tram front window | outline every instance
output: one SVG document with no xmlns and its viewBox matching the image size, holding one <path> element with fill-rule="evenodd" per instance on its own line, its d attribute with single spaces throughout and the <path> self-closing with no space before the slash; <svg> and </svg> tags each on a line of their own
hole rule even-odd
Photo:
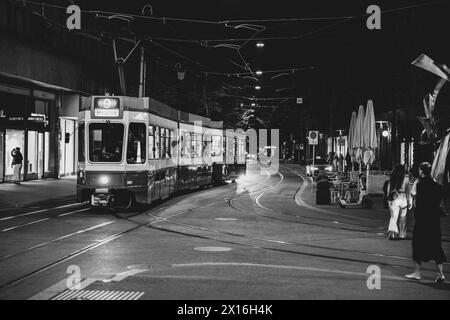
<svg viewBox="0 0 450 320">
<path fill-rule="evenodd" d="M 92 162 L 121 162 L 122 158 L 124 125 L 119 123 L 91 123 L 89 126 L 89 160 Z"/>
</svg>

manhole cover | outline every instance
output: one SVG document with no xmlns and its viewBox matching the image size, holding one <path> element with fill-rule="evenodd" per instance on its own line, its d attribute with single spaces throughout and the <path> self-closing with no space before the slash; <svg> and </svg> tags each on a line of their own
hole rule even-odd
<svg viewBox="0 0 450 320">
<path fill-rule="evenodd" d="M 225 247 L 196 247 L 193 249 L 198 251 L 215 252 L 221 252 L 233 250 L 231 248 Z"/>
</svg>

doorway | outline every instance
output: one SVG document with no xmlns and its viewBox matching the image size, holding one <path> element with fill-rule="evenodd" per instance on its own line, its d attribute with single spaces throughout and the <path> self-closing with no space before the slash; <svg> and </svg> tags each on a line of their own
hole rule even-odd
<svg viewBox="0 0 450 320">
<path fill-rule="evenodd" d="M 44 133 L 35 131 L 28 131 L 28 136 L 27 159 L 26 163 L 27 165 L 27 180 L 41 179 L 44 175 Z"/>
<path fill-rule="evenodd" d="M 7 129 L 5 135 L 5 157 L 1 157 L 5 159 L 4 168 L 5 166 L 5 172 L 4 181 L 12 181 L 13 179 L 12 157 L 11 152 L 13 148 L 19 147 L 23 155 L 25 135 L 25 133 L 23 130 L 13 130 Z M 21 175 L 20 180 L 23 180 L 23 174 Z"/>
</svg>

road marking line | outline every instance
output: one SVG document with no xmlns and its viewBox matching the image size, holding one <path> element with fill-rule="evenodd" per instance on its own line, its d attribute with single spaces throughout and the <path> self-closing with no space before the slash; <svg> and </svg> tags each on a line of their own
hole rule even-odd
<svg viewBox="0 0 450 320">
<path fill-rule="evenodd" d="M 82 212 L 90 210 L 90 208 L 85 208 L 83 209 L 82 209 L 70 212 L 57 215 L 57 217 L 60 217 L 70 215 L 76 213 Z"/>
<path fill-rule="evenodd" d="M 52 217 L 49 217 L 45 218 L 37 220 L 24 224 L 19 225 L 1 230 L 0 231 L 1 232 L 5 232 L 9 231 L 22 227 L 45 221 L 51 218 Z M 59 217 L 66 216 L 72 214 L 89 210 L 91 208 L 85 208 L 83 209 L 77 210 L 75 211 L 62 214 L 56 216 Z"/>
<path fill-rule="evenodd" d="M 27 226 L 41 222 L 47 220 L 51 219 L 49 218 L 46 218 L 37 220 L 24 224 L 23 224 L 12 227 L 1 230 L 0 232 L 5 232 L 17 229 L 22 227 Z"/>
<path fill-rule="evenodd" d="M 43 209 L 26 213 L 21 214 L 17 215 L 0 218 L 0 221 L 2 221 L 16 218 L 26 216 L 43 212 L 52 210 L 65 208 L 75 206 L 82 205 L 86 203 L 72 203 L 74 204 L 70 204 L 56 207 Z"/>
<path fill-rule="evenodd" d="M 100 228 L 116 222 L 115 220 L 113 221 L 108 221 L 85 229 L 79 230 L 75 232 L 59 237 L 53 240 L 38 244 L 34 246 L 28 248 L 19 252 L 13 253 L 6 256 L 0 257 L 0 261 L 10 258 L 19 254 L 23 254 L 24 253 L 44 246 L 53 243 L 70 237 L 76 235 L 80 234 Z"/>
<path fill-rule="evenodd" d="M 340 270 L 335 270 L 319 268 L 310 267 L 290 266 L 282 265 L 262 264 L 250 263 L 228 262 L 201 262 L 198 263 L 172 264 L 172 267 L 190 267 L 213 266 L 232 266 L 255 267 L 270 268 L 281 269 L 285 269 L 306 271 L 319 272 L 339 274 L 348 275 L 354 275 L 363 277 L 368 278 L 369 274 L 361 272 L 356 272 Z M 396 280 L 400 280 L 405 281 L 405 278 L 396 276 L 386 276 L 382 275 L 382 279 Z"/>
<path fill-rule="evenodd" d="M 148 269 L 134 269 L 136 270 L 131 270 L 122 272 L 107 280 L 116 281 L 121 281 L 126 278 L 133 275 L 147 271 Z"/>
</svg>

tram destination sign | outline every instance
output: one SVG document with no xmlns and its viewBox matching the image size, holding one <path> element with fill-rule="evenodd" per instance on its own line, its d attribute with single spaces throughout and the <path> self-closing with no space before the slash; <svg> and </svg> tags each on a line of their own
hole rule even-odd
<svg viewBox="0 0 450 320">
<path fill-rule="evenodd" d="M 93 112 L 94 110 L 93 116 L 97 118 L 120 118 L 120 98 L 116 97 L 95 97 L 93 103 Z"/>
</svg>

